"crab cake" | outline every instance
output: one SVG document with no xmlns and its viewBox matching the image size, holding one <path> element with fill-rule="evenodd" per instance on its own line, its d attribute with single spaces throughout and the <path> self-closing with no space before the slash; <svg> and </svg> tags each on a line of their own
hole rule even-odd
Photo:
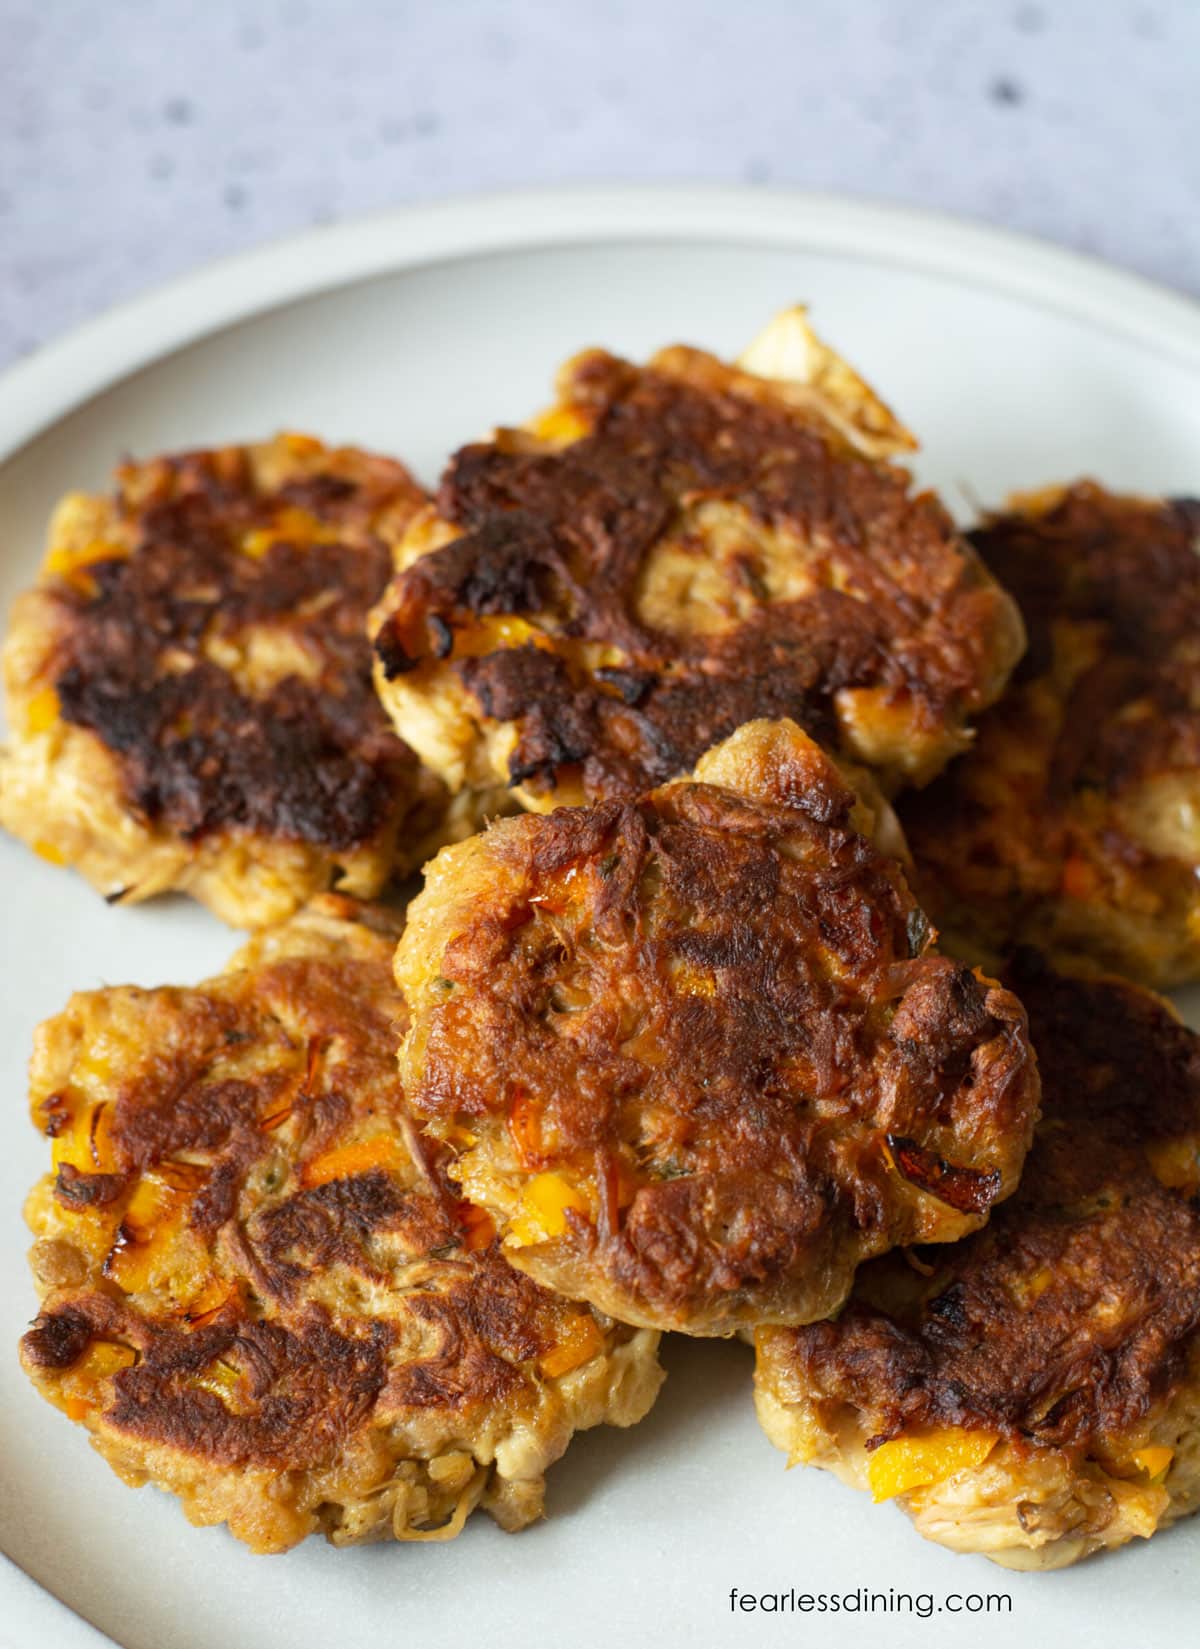
<svg viewBox="0 0 1200 1649">
<path fill-rule="evenodd" d="M 852 1301 L 837 1320 L 794 1330 L 766 1329 L 758 1337 L 756 1380 L 759 1417 L 772 1440 L 796 1461 L 823 1466 L 881 1500 L 896 1496 L 922 1535 L 958 1551 L 980 1552 L 1011 1568 L 1055 1568 L 1165 1526 L 1200 1506 L 1200 1038 L 1180 1023 L 1168 1003 L 1130 982 L 1057 976 L 1029 952 L 1008 978 L 1027 1007 L 1043 1079 L 1043 1117 L 1018 1190 L 982 1231 L 961 1244 L 878 1261 L 860 1271 Z"/>
<path fill-rule="evenodd" d="M 989 519 L 972 537 L 985 563 L 1016 596 L 1029 629 L 1030 650 L 1007 696 L 981 720 L 976 747 L 927 792 L 905 800 L 903 814 L 927 907 L 951 947 L 987 965 L 1017 942 L 1034 944 L 1070 969 L 1092 964 L 1163 988 L 1200 974 L 1200 504 L 1113 496 L 1092 483 L 1015 500 L 1009 513 Z"/>
<path fill-rule="evenodd" d="M 67 496 L 55 514 L 41 580 L 17 601 L 3 658 L 11 743 L 0 773 L 0 822 L 52 862 L 75 865 L 110 901 L 138 901 L 172 888 L 189 891 L 234 925 L 251 927 L 288 917 L 306 898 L 333 885 L 361 897 L 377 894 L 396 867 L 417 862 L 446 797 L 391 729 L 373 693 L 364 617 L 389 577 L 390 549 L 425 496 L 401 464 L 352 449 L 329 449 L 309 437 L 285 435 L 263 445 L 194 452 L 122 466 L 111 497 Z"/>
<path fill-rule="evenodd" d="M 968 742 L 967 718 L 997 697 L 1024 643 L 1016 608 L 985 572 L 933 494 L 913 492 L 908 473 L 887 460 L 915 443 L 855 374 L 812 335 L 800 309 L 783 313 L 734 367 L 692 348 L 666 348 L 642 368 L 595 349 L 567 362 L 558 379 L 558 405 L 528 426 L 462 449 L 449 464 L 434 507 L 416 516 L 400 546 L 396 576 L 375 613 L 376 682 L 397 728 L 452 790 L 508 783 L 527 808 L 633 797 L 689 770 L 709 747 L 755 717 L 785 717 L 874 770 L 887 790 L 928 779 Z"/>
<path fill-rule="evenodd" d="M 53 1141 L 54 1169 L 31 1194 L 26 1213 L 37 1239 L 30 1258 L 44 1304 L 22 1344 L 22 1362 L 40 1392 L 89 1429 L 94 1445 L 128 1484 L 154 1483 L 178 1495 L 193 1523 L 222 1523 L 257 1552 L 282 1551 L 318 1529 L 337 1545 L 379 1538 L 441 1539 L 456 1535 L 476 1504 L 513 1530 L 541 1513 L 544 1473 L 578 1428 L 637 1422 L 651 1406 L 661 1380 L 654 1333 L 630 1330 L 548 1293 L 503 1261 L 486 1216 L 459 1199 L 406 1118 L 395 1068 L 395 1037 L 404 1015 L 390 975 L 399 924 L 390 914 L 325 894 L 288 924 L 257 937 L 223 975 L 196 989 L 113 989 L 81 994 L 37 1033 L 32 1070 L 32 1115 Z"/>
<path fill-rule="evenodd" d="M 459 1153 L 449 1173 L 497 1222 L 508 1258 L 537 1280 L 632 1324 L 710 1335 L 825 1316 L 843 1301 L 858 1263 L 898 1243 L 951 1240 L 977 1227 L 1015 1184 L 1036 1112 L 1038 1086 L 1020 1005 L 1005 989 L 930 950 L 930 932 L 899 866 L 866 837 L 874 819 L 838 768 L 793 722 L 749 724 L 702 759 L 694 774 L 635 799 L 507 819 L 433 861 L 397 953 L 397 978 L 412 1013 L 400 1063 L 409 1103 L 431 1133 Z"/>
</svg>

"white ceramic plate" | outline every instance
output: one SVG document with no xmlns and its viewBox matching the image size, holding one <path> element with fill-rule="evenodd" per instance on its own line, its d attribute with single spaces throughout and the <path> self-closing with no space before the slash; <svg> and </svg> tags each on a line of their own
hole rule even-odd
<svg viewBox="0 0 1200 1649">
<path fill-rule="evenodd" d="M 679 339 L 734 352 L 784 303 L 810 300 L 819 329 L 879 387 L 926 443 L 918 469 L 964 513 L 1017 487 L 1091 472 L 1118 487 L 1200 492 L 1200 312 L 1187 301 L 1070 255 L 989 231 L 907 211 L 778 193 L 667 189 L 540 194 L 456 203 L 319 231 L 217 267 L 115 312 L 19 366 L 0 382 L 0 598 L 6 603 L 35 570 L 47 511 L 65 488 L 100 485 L 117 455 L 258 436 L 284 425 L 398 452 L 430 479 L 454 445 L 543 404 L 556 362 L 587 343 L 635 354 Z M 33 1310 L 19 1208 L 46 1155 L 24 1112 L 24 1067 L 32 1027 L 78 986 L 192 981 L 219 967 L 237 940 L 199 909 L 175 900 L 132 911 L 110 910 L 77 879 L 0 842 L 5 957 L 0 992 L 0 1056 L 8 1124 L 0 1159 L 0 1544 L 18 1568 L 0 1564 L 0 1644 L 83 1646 L 103 1641 L 47 1592 L 128 1649 L 297 1649 L 343 1642 L 589 1648 L 617 1643 L 783 1645 L 801 1641 L 949 1645 L 1088 1639 L 1093 1649 L 1172 1641 L 1192 1633 L 1200 1600 L 1200 1523 L 1055 1576 L 1017 1576 L 923 1543 L 895 1508 L 877 1508 L 818 1472 L 788 1473 L 753 1421 L 748 1351 L 724 1342 L 668 1346 L 670 1377 L 657 1409 L 639 1429 L 582 1436 L 550 1476 L 549 1521 L 512 1538 L 479 1516 L 456 1543 L 337 1552 L 315 1540 L 280 1559 L 253 1558 L 221 1530 L 194 1531 L 167 1496 L 122 1488 L 75 1428 L 32 1395 L 11 1349 Z M 931 1595 L 933 1612 L 731 1613 L 730 1590 Z M 962 1613 L 952 1595 L 1005 1594 L 1012 1613 Z"/>
</svg>

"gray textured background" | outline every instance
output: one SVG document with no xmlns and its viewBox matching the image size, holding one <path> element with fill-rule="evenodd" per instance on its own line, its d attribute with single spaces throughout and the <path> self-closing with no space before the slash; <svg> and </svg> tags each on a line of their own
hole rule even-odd
<svg viewBox="0 0 1200 1649">
<path fill-rule="evenodd" d="M 1194 293 L 1200 292 L 1200 0 L 589 0 L 422 0 L 0 0 L 0 364 L 122 298 L 198 263 L 296 228 L 448 193 L 540 182 L 631 178 L 775 182 L 879 196 L 972 214 L 1097 253 Z"/>
</svg>

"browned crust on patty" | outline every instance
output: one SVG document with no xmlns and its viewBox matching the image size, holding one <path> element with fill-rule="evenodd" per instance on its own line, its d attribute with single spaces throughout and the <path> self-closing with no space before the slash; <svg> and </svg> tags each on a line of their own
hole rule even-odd
<svg viewBox="0 0 1200 1649">
<path fill-rule="evenodd" d="M 372 690 L 364 617 L 390 574 L 390 543 L 425 496 L 401 464 L 351 449 L 326 452 L 320 465 L 307 441 L 292 465 L 265 482 L 247 447 L 195 451 L 124 466 L 117 472 L 110 529 L 112 554 L 99 554 L 72 575 L 48 580 L 59 614 L 57 654 L 51 680 L 63 719 L 92 733 L 119 759 L 126 803 L 140 819 L 168 827 L 191 842 L 228 829 L 340 850 L 368 841 L 393 819 L 399 799 L 410 800 L 417 766 L 413 755 L 391 731 Z M 313 666 L 251 694 L 205 650 L 262 625 L 285 637 Z M 250 534 L 260 535 L 253 555 L 243 547 Z"/>
<path fill-rule="evenodd" d="M 974 1228 L 1015 1182 L 1036 1109 L 1037 1085 L 1020 1006 L 1007 991 L 929 949 L 930 933 L 895 860 L 884 858 L 862 833 L 857 797 L 835 767 L 793 724 L 753 723 L 705 759 L 697 774 L 638 799 L 498 822 L 481 839 L 438 856 L 397 954 L 397 974 L 414 1016 L 400 1059 L 411 1104 L 430 1129 L 464 1150 L 454 1175 L 499 1218 L 513 1263 L 627 1321 L 704 1334 L 820 1316 L 840 1303 L 858 1261 L 921 1233 L 936 1242 Z M 564 1180 L 581 1199 L 560 1236 L 526 1241 L 521 1198 L 546 1173 Z"/>
<path fill-rule="evenodd" d="M 1102 659 L 1074 686 L 1062 734 L 1052 755 L 1049 794 L 1058 800 L 1081 786 L 1116 793 L 1165 768 L 1195 765 L 1200 758 L 1200 713 L 1195 708 L 1197 636 L 1200 631 L 1200 501 L 1184 499 L 1158 501 L 1113 495 L 1093 483 L 1081 482 L 1046 501 L 1049 507 L 996 516 L 968 535 L 987 566 L 1015 597 L 1026 620 L 1029 646 L 1017 673 L 1018 683 L 1047 673 L 1055 658 L 1055 627 L 1062 622 L 1102 626 Z M 1123 722 L 1116 711 L 1135 702 L 1154 712 Z"/>
<path fill-rule="evenodd" d="M 1166 1402 L 1187 1378 L 1200 1324 L 1200 1041 L 1158 997 L 1116 979 L 1085 981 L 1059 976 L 1026 952 L 1006 976 L 1026 1005 L 1043 1081 L 1043 1118 L 1018 1189 L 981 1232 L 950 1248 L 921 1248 L 916 1271 L 894 1257 L 862 1270 L 851 1302 L 837 1320 L 768 1336 L 760 1347 L 761 1375 L 783 1389 L 795 1381 L 816 1404 L 855 1411 L 871 1446 L 920 1428 L 947 1426 L 995 1432 L 1019 1448 L 1048 1447 L 1104 1456 Z"/>
<path fill-rule="evenodd" d="M 675 348 L 642 369 L 597 350 L 576 358 L 559 380 L 563 406 L 586 433 L 555 449 L 527 433 L 502 430 L 492 442 L 465 447 L 450 462 L 437 497 L 440 522 L 457 536 L 397 574 L 374 643 L 385 682 L 448 660 L 479 717 L 515 728 L 506 775 L 536 797 L 564 786 L 590 800 L 629 797 L 689 769 L 703 752 L 753 717 L 790 717 L 827 744 L 842 742 L 847 711 L 838 694 L 866 689 L 931 742 L 920 761 L 938 767 L 962 742 L 963 718 L 995 696 L 1020 646 L 1008 601 L 987 579 L 934 496 L 913 493 L 905 470 L 863 456 L 814 411 L 800 413 L 763 381 L 733 372 L 699 351 Z M 715 527 L 700 518 L 710 504 L 737 508 L 744 547 L 731 557 L 722 599 L 736 614 L 719 629 L 665 628 L 638 615 L 639 597 L 669 535 L 674 553 L 715 561 Z M 479 649 L 472 631 L 479 621 L 515 615 L 536 622 L 543 640 Z M 781 569 L 769 564 L 755 536 L 762 531 L 781 536 Z M 890 781 L 901 777 L 901 763 L 880 758 Z"/>
<path fill-rule="evenodd" d="M 448 1181 L 436 1146 L 419 1140 L 405 1110 L 394 1055 L 405 1012 L 390 973 L 401 922 L 389 913 L 329 895 L 262 941 L 229 972 L 193 990 L 117 990 L 84 994 L 40 1031 L 34 1066 L 33 1112 L 62 1159 L 30 1199 L 34 1269 L 46 1299 L 22 1345 L 22 1362 L 41 1392 L 81 1420 L 122 1474 L 162 1482 L 203 1522 L 225 1518 L 256 1550 L 278 1550 L 320 1526 L 340 1541 L 388 1532 L 388 1487 L 404 1486 L 394 1532 L 406 1538 L 490 1498 L 511 1527 L 539 1510 L 542 1469 L 564 1449 L 574 1425 L 645 1411 L 657 1383 L 652 1349 L 547 1292 L 502 1260 L 487 1222 Z M 639 1361 L 643 1400 L 633 1404 L 605 1360 L 620 1347 Z M 588 1388 L 575 1398 L 559 1389 L 573 1378 Z"/>
<path fill-rule="evenodd" d="M 232 1321 L 189 1330 L 162 1323 L 151 1325 L 139 1313 L 101 1294 L 82 1294 L 42 1314 L 22 1342 L 25 1364 L 32 1373 L 70 1368 L 98 1338 L 135 1347 L 139 1361 L 113 1378 L 113 1400 L 102 1416 L 104 1425 L 128 1436 L 196 1454 L 215 1467 L 265 1465 L 280 1469 L 304 1469 L 324 1462 L 335 1451 L 340 1436 L 361 1426 L 371 1413 L 386 1382 L 387 1331 L 381 1324 L 359 1337 L 339 1334 L 323 1311 L 313 1310 L 295 1326 L 266 1321 Z M 223 1359 L 237 1360 L 246 1413 L 232 1413 L 217 1395 L 194 1384 L 196 1377 Z"/>
<path fill-rule="evenodd" d="M 976 746 L 928 790 L 905 799 L 902 813 L 931 915 L 974 956 L 998 956 L 1016 942 L 1033 942 L 1070 965 L 1089 960 L 1159 986 L 1179 982 L 1200 970 L 1200 835 L 1194 822 L 1200 779 L 1200 504 L 1121 497 L 1088 482 L 1016 502 L 1011 512 L 992 517 L 970 536 L 984 563 L 1015 597 L 1024 617 L 1031 644 L 1006 697 L 980 721 Z"/>
<path fill-rule="evenodd" d="M 441 1259 L 443 1275 L 408 1302 L 408 1310 L 430 1335 L 430 1354 L 391 1364 L 389 1353 L 402 1343 L 402 1332 L 383 1319 L 336 1327 L 327 1309 L 311 1303 L 282 1318 L 252 1317 L 232 1308 L 219 1312 L 220 1321 L 193 1328 L 149 1317 L 119 1298 L 89 1290 L 57 1297 L 21 1341 L 23 1361 L 34 1378 L 71 1369 L 95 1341 L 134 1346 L 139 1360 L 113 1377 L 111 1402 L 97 1419 L 103 1431 L 169 1446 L 217 1467 L 262 1466 L 285 1472 L 329 1465 L 349 1435 L 368 1426 L 381 1427 L 405 1410 L 435 1410 L 465 1426 L 481 1408 L 530 1397 L 524 1364 L 533 1364 L 555 1344 L 556 1308 L 552 1298 L 492 1251 L 473 1258 Z M 371 1276 L 363 1251 L 371 1238 L 397 1228 L 384 1212 L 354 1231 L 353 1244 L 343 1236 L 338 1261 Z M 238 1368 L 237 1398 L 246 1409 L 235 1413 L 216 1393 L 197 1385 L 197 1376 L 221 1363 Z M 462 1226 L 449 1217 L 441 1233 L 443 1251 L 459 1246 Z"/>
</svg>

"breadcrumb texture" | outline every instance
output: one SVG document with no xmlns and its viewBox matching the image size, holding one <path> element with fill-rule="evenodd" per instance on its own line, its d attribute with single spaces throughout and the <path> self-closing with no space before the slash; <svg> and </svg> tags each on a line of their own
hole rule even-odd
<svg viewBox="0 0 1200 1649">
<path fill-rule="evenodd" d="M 368 898 L 423 858 L 445 813 L 445 790 L 393 733 L 373 693 L 365 617 L 389 577 L 391 550 L 425 496 L 401 464 L 351 448 L 332 449 L 307 436 L 283 435 L 268 443 L 191 452 L 121 466 L 110 496 L 70 495 L 58 506 L 39 583 L 16 602 L 3 658 L 10 742 L 0 770 L 0 822 L 52 862 L 74 866 L 111 901 L 136 902 L 172 888 L 191 892 L 234 926 L 253 927 L 284 919 L 311 895 L 331 887 Z"/>
<path fill-rule="evenodd" d="M 450 1174 L 497 1221 L 509 1259 L 538 1280 L 630 1323 L 710 1336 L 823 1316 L 841 1304 L 859 1262 L 901 1242 L 951 1240 L 975 1228 L 1015 1185 L 1036 1113 L 1038 1085 L 1020 1004 L 1004 989 L 930 949 L 930 932 L 895 858 L 883 855 L 868 833 L 890 838 L 886 805 L 860 802 L 843 773 L 793 722 L 752 722 L 704 757 L 693 774 L 640 798 L 505 820 L 433 861 L 397 953 L 397 978 L 413 1015 L 400 1060 L 409 1101 L 430 1132 L 459 1153 Z"/>
<path fill-rule="evenodd" d="M 1164 1527 L 1200 1505 L 1200 1038 L 1180 1023 L 1167 1003 L 1129 982 L 1058 977 L 1032 953 L 1022 955 L 1007 980 L 1026 1003 L 1043 1079 L 1043 1116 L 1017 1192 L 979 1233 L 952 1247 L 925 1248 L 862 1268 L 850 1303 L 837 1320 L 795 1330 L 764 1330 L 758 1337 L 756 1384 L 760 1418 L 771 1439 L 795 1461 L 821 1466 L 883 1498 L 895 1494 L 921 1534 L 957 1551 L 980 1552 L 1012 1568 L 1056 1568 Z"/>
<path fill-rule="evenodd" d="M 195 1524 L 223 1524 L 258 1553 L 283 1551 L 318 1529 L 337 1545 L 383 1538 L 430 1540 L 455 1536 L 476 1505 L 513 1530 L 541 1514 L 545 1472 L 581 1427 L 634 1423 L 649 1410 L 661 1380 L 654 1333 L 630 1330 L 547 1293 L 501 1258 L 490 1221 L 449 1186 L 434 1148 L 419 1141 L 405 1112 L 394 1059 L 404 1014 L 390 974 L 399 923 L 390 913 L 324 894 L 289 924 L 258 936 L 223 975 L 195 989 L 113 989 L 81 994 L 37 1032 L 32 1068 L 32 1117 L 51 1138 L 54 1166 L 27 1202 L 41 1312 L 21 1344 L 23 1366 L 42 1394 L 88 1428 L 94 1445 L 124 1481 L 169 1489 Z"/>
<path fill-rule="evenodd" d="M 1024 644 L 1018 616 L 932 494 L 914 492 L 909 474 L 888 458 L 914 443 L 863 382 L 813 335 L 800 309 L 783 313 L 735 366 L 690 347 L 665 348 L 642 368 L 595 349 L 571 359 L 559 375 L 557 405 L 523 429 L 504 429 L 452 458 L 433 507 L 415 517 L 400 547 L 396 575 L 373 619 L 378 690 L 400 732 L 452 789 L 509 783 L 527 808 L 631 797 L 690 770 L 707 749 L 755 717 L 791 717 L 819 740 L 873 769 L 887 790 L 928 779 L 969 742 L 967 718 L 997 697 Z"/>
<path fill-rule="evenodd" d="M 1030 648 L 1005 698 L 981 720 L 975 747 L 927 792 L 905 799 L 902 812 L 918 868 L 922 896 L 951 948 L 989 966 L 1017 942 L 1036 945 L 1069 969 L 1110 969 L 1158 988 L 1185 982 L 1200 971 L 1200 503 L 1113 496 L 1091 482 L 1015 500 L 1010 512 L 988 520 L 971 536 L 984 562 L 1019 601 L 1029 633 Z"/>
</svg>

